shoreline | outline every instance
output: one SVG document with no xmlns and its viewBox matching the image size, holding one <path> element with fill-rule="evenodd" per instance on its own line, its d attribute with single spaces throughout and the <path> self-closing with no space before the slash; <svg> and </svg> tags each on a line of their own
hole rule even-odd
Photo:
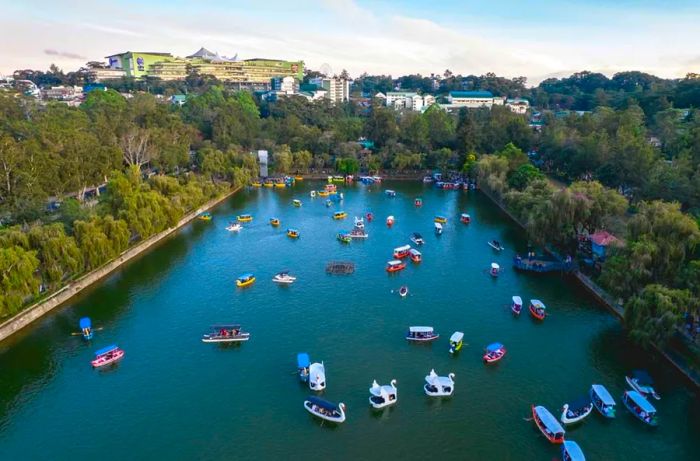
<svg viewBox="0 0 700 461">
<path fill-rule="evenodd" d="M 183 217 L 176 225 L 146 239 L 127 249 L 115 258 L 101 266 L 81 276 L 40 301 L 28 306 L 13 316 L 0 323 L 0 343 L 4 341 L 55 309 L 61 306 L 87 288 L 98 282 L 125 264 L 143 254 L 192 221 L 200 214 L 220 204 L 238 192 L 242 187 L 237 187 L 220 196 L 209 201 Z"/>
</svg>

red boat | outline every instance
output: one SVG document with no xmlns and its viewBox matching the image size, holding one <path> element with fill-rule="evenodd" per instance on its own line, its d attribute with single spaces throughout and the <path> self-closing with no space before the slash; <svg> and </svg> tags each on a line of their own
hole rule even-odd
<svg viewBox="0 0 700 461">
<path fill-rule="evenodd" d="M 409 256 L 411 248 L 410 245 L 405 245 L 394 249 L 393 254 L 394 259 L 402 259 Z"/>
<path fill-rule="evenodd" d="M 460 217 L 460 221 L 465 224 L 469 224 L 471 222 L 471 218 L 469 214 L 465 213 L 462 213 Z"/>
<path fill-rule="evenodd" d="M 422 200 L 423 199 L 419 197 L 414 199 L 414 205 L 417 207 L 421 207 L 423 203 Z"/>
<path fill-rule="evenodd" d="M 112 345 L 101 349 L 95 352 L 96 358 L 90 362 L 94 368 L 103 367 L 116 362 L 122 358 L 126 354 L 117 345 Z"/>
<path fill-rule="evenodd" d="M 392 260 L 387 263 L 386 271 L 390 273 L 400 271 L 406 268 L 406 263 L 400 260 Z"/>
<path fill-rule="evenodd" d="M 543 406 L 535 406 L 531 406 L 533 419 L 539 429 L 542 433 L 551 443 L 560 444 L 564 442 L 565 431 L 556 418 Z"/>
<path fill-rule="evenodd" d="M 538 320 L 544 320 L 546 315 L 546 308 L 544 304 L 540 300 L 534 299 L 530 301 L 529 310 L 532 317 Z"/>
<path fill-rule="evenodd" d="M 484 353 L 483 360 L 487 363 L 491 363 L 496 362 L 503 358 L 507 351 L 503 344 L 499 343 L 493 343 L 488 346 L 485 350 L 485 355 Z"/>
<path fill-rule="evenodd" d="M 387 218 L 386 223 L 388 227 L 392 227 L 394 223 L 394 216 L 390 216 L 388 217 Z"/>
<path fill-rule="evenodd" d="M 371 222 L 373 219 L 373 214 L 370 212 L 369 211 L 366 215 L 366 218 L 368 222 Z"/>
<path fill-rule="evenodd" d="M 409 253 L 411 260 L 415 263 L 420 263 L 422 260 L 422 255 L 418 250 L 414 249 L 409 249 Z"/>
</svg>

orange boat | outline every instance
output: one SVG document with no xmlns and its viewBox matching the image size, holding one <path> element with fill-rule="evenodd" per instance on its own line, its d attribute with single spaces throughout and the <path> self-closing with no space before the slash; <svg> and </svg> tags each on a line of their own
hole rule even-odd
<svg viewBox="0 0 700 461">
<path fill-rule="evenodd" d="M 560 444 L 564 442 L 565 431 L 558 421 L 545 407 L 531 405 L 532 412 L 532 416 L 535 423 L 544 436 L 552 443 L 556 444 Z"/>
<path fill-rule="evenodd" d="M 406 263 L 400 260 L 392 260 L 387 263 L 386 271 L 390 273 L 397 272 L 402 270 L 406 268 Z"/>
</svg>

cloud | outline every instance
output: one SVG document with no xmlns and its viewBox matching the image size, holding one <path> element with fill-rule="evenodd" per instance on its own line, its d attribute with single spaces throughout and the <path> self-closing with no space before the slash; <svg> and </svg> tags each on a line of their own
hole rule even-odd
<svg viewBox="0 0 700 461">
<path fill-rule="evenodd" d="M 340 18 L 351 19 L 362 19 L 360 18 L 368 19 L 373 18 L 373 14 L 368 10 L 361 7 L 353 0 L 321 0 L 321 5 L 329 11 L 335 14 Z"/>
<path fill-rule="evenodd" d="M 51 56 L 57 56 L 65 58 L 85 61 L 87 59 L 85 56 L 75 53 L 60 51 L 53 49 L 45 49 L 44 54 Z"/>
</svg>

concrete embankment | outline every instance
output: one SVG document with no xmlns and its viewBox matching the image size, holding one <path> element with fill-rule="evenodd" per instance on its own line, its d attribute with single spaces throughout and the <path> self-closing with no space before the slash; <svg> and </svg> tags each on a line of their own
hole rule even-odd
<svg viewBox="0 0 700 461">
<path fill-rule="evenodd" d="M 19 313 L 0 324 L 0 341 L 2 341 L 66 302 L 86 288 L 97 282 L 117 269 L 127 262 L 144 253 L 197 217 L 197 215 L 219 204 L 241 189 L 237 188 L 221 196 L 206 203 L 196 210 L 186 215 L 173 227 L 142 241 L 126 250 L 116 258 L 100 267 L 82 276 L 41 301 L 26 308 Z"/>
</svg>

